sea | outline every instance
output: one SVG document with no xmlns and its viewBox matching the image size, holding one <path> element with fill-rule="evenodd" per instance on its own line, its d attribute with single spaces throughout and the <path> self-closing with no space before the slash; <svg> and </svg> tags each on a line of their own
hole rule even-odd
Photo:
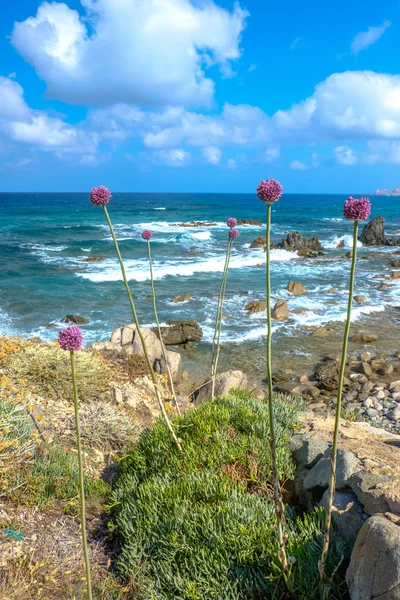
<svg viewBox="0 0 400 600">
<path fill-rule="evenodd" d="M 227 244 L 227 218 L 260 220 L 262 226 L 239 226 L 240 235 L 234 242 L 228 276 L 222 335 L 226 361 L 240 362 L 240 351 L 253 349 L 255 360 L 262 363 L 263 343 L 266 333 L 265 314 L 248 315 L 244 308 L 249 301 L 265 298 L 265 252 L 261 249 L 250 249 L 251 241 L 265 233 L 266 206 L 253 194 L 233 194 L 113 193 L 108 209 L 115 229 L 142 326 L 154 326 L 146 242 L 141 239 L 142 229 L 149 229 L 154 234 L 151 243 L 159 317 L 162 322 L 195 319 L 203 329 L 203 338 L 196 353 L 188 354 L 188 363 L 195 364 L 209 352 L 213 334 L 218 295 Z M 111 236 L 102 208 L 91 205 L 88 193 L 1 193 L 0 198 L 0 331 L 6 334 L 38 336 L 44 340 L 56 340 L 64 315 L 78 314 L 90 322 L 82 327 L 86 344 L 109 339 L 113 328 L 130 323 L 132 319 Z M 310 327 L 344 322 L 346 312 L 350 262 L 345 256 L 352 244 L 352 224 L 343 218 L 342 210 L 346 195 L 309 195 L 285 194 L 272 210 L 272 242 L 280 242 L 289 231 L 298 231 L 307 237 L 318 236 L 325 254 L 318 259 L 305 259 L 285 250 L 272 250 L 272 301 L 283 298 L 289 301 L 290 320 L 274 323 L 274 341 L 289 353 L 308 354 L 296 340 L 308 335 Z M 357 269 L 356 293 L 367 297 L 367 302 L 353 308 L 353 321 L 362 321 L 400 304 L 400 282 L 393 282 L 387 292 L 378 291 L 377 275 L 388 276 L 391 271 L 390 262 L 396 247 L 371 248 L 360 245 Z M 400 197 L 372 197 L 372 217 L 383 215 L 388 235 L 400 234 Z M 292 296 L 287 290 L 289 280 L 301 281 L 309 292 L 303 296 Z M 193 300 L 182 303 L 173 303 L 173 297 L 189 293 Z M 191 221 L 210 222 L 211 226 L 180 226 Z M 90 257 L 103 259 L 98 262 L 85 262 Z M 336 293 L 327 293 L 333 287 Z"/>
</svg>

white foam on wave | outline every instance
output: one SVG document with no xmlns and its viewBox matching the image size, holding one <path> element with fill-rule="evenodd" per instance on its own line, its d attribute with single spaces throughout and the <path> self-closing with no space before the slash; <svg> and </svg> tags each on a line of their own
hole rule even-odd
<svg viewBox="0 0 400 600">
<path fill-rule="evenodd" d="M 207 240 L 211 239 L 211 235 L 212 235 L 210 231 L 201 231 L 203 232 L 192 233 L 190 234 L 193 239 L 202 240 Z"/>
<path fill-rule="evenodd" d="M 166 210 L 166 207 L 158 207 L 153 209 L 154 210 L 159 210 L 163 211 Z"/>
<path fill-rule="evenodd" d="M 26 248 L 30 251 L 35 252 L 61 252 L 67 249 L 67 246 L 59 245 L 61 246 L 54 246 L 42 244 L 22 244 L 21 243 L 20 248 Z"/>
<path fill-rule="evenodd" d="M 338 222 L 345 220 L 342 218 L 334 217 L 332 218 L 324 218 L 321 220 L 325 221 Z"/>
<path fill-rule="evenodd" d="M 323 243 L 325 249 L 349 248 L 353 248 L 353 236 L 349 235 L 344 235 L 340 237 L 338 236 L 331 238 Z M 359 241 L 357 241 L 357 247 L 361 247 L 364 245 Z"/>
</svg>

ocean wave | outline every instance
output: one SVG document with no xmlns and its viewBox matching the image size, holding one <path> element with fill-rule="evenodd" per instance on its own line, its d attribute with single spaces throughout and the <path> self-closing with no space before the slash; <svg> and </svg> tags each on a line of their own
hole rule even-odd
<svg viewBox="0 0 400 600">
<path fill-rule="evenodd" d="M 342 218 L 335 217 L 333 218 L 324 218 L 321 220 L 325 221 L 338 222 L 345 220 Z"/>
<path fill-rule="evenodd" d="M 159 210 L 163 211 L 166 210 L 166 207 L 158 207 L 156 208 L 152 209 L 155 210 L 161 211 Z"/>
<path fill-rule="evenodd" d="M 59 245 L 61 246 L 53 246 L 42 244 L 21 244 L 19 247 L 23 249 L 28 249 L 29 251 L 36 252 L 61 252 L 67 249 L 67 246 Z"/>
<path fill-rule="evenodd" d="M 328 249 L 349 248 L 353 247 L 353 235 L 344 235 L 342 236 L 336 236 L 327 240 L 327 241 L 323 243 L 324 248 Z M 362 247 L 363 245 L 361 242 L 357 241 L 357 247 Z"/>
</svg>

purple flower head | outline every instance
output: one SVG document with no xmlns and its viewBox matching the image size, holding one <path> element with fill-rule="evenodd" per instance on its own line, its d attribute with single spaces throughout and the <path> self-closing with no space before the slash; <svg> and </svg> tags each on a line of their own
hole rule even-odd
<svg viewBox="0 0 400 600">
<path fill-rule="evenodd" d="M 228 236 L 229 234 L 229 238 L 234 239 L 236 239 L 239 235 L 239 231 L 236 229 L 231 228 L 229 231 Z"/>
<path fill-rule="evenodd" d="M 266 203 L 271 204 L 277 201 L 281 198 L 282 194 L 282 186 L 277 180 L 271 179 L 269 180 L 262 180 L 259 184 L 257 188 L 257 194 L 259 199 Z"/>
<path fill-rule="evenodd" d="M 344 205 L 344 210 L 343 210 L 345 218 L 351 220 L 357 220 L 361 221 L 366 220 L 370 216 L 371 208 L 371 203 L 368 198 L 364 198 L 356 199 L 350 196 L 346 201 Z"/>
<path fill-rule="evenodd" d="M 73 325 L 59 332 L 58 343 L 63 350 L 77 351 L 82 348 L 83 340 L 83 335 L 79 327 Z"/>
<path fill-rule="evenodd" d="M 142 234 L 142 238 L 147 241 L 149 241 L 152 237 L 153 235 L 151 231 L 149 230 L 143 230 Z"/>
<path fill-rule="evenodd" d="M 90 194 L 90 200 L 94 205 L 98 206 L 102 206 L 107 205 L 111 197 L 111 193 L 107 188 L 103 186 L 96 187 L 98 188 L 93 187 Z"/>
<path fill-rule="evenodd" d="M 230 218 L 229 217 L 226 223 L 228 227 L 232 228 L 236 227 L 237 223 L 237 219 L 233 217 Z"/>
</svg>

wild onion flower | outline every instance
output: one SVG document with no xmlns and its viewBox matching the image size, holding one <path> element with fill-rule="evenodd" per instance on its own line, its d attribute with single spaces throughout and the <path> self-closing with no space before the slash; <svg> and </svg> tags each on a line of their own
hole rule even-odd
<svg viewBox="0 0 400 600">
<path fill-rule="evenodd" d="M 220 349 L 220 339 L 222 323 L 222 312 L 223 302 L 225 294 L 227 277 L 233 241 L 237 238 L 239 234 L 238 230 L 234 229 L 238 221 L 233 217 L 232 217 L 227 220 L 227 226 L 230 227 L 228 234 L 228 242 L 224 267 L 218 300 L 215 328 L 213 342 L 211 372 L 212 392 L 212 400 L 215 396 L 215 387 Z"/>
<path fill-rule="evenodd" d="M 103 186 L 96 187 L 98 188 L 93 187 L 90 194 L 90 201 L 95 205 L 100 206 L 104 206 L 110 202 L 111 194 L 107 188 Z"/>
<path fill-rule="evenodd" d="M 154 387 L 156 397 L 163 417 L 179 450 L 182 450 L 180 441 L 177 437 L 174 430 L 165 408 L 153 367 L 152 363 L 150 360 L 143 334 L 141 330 L 136 308 L 132 297 L 123 261 L 118 242 L 116 238 L 115 233 L 106 205 L 110 201 L 111 195 L 108 189 L 101 186 L 97 188 L 93 188 L 89 198 L 93 204 L 102 206 L 110 231 L 112 237 L 119 262 L 122 276 L 133 316 L 137 332 L 141 341 L 143 351 Z"/>
<path fill-rule="evenodd" d="M 282 195 L 282 186 L 277 180 L 271 179 L 269 180 L 262 180 L 259 184 L 257 188 L 257 192 L 258 198 L 264 202 L 272 204 L 280 199 Z"/>
<path fill-rule="evenodd" d="M 150 271 L 150 277 L 152 292 L 153 309 L 162 352 L 168 376 L 175 405 L 178 415 L 182 415 L 181 414 L 175 391 L 172 374 L 168 359 L 168 356 L 163 339 L 157 311 L 155 289 L 153 272 L 153 268 L 151 252 L 150 241 L 153 235 L 150 230 L 143 230 L 142 234 L 142 238 L 147 241 L 148 255 Z"/>
<path fill-rule="evenodd" d="M 80 426 L 79 419 L 78 400 L 74 353 L 82 348 L 83 338 L 81 330 L 76 326 L 71 326 L 66 329 L 59 332 L 58 343 L 62 349 L 70 352 L 71 372 L 73 388 L 74 407 L 76 430 L 78 463 L 80 499 L 80 512 L 83 550 L 86 574 L 86 579 L 88 600 L 92 600 L 92 593 L 89 554 L 88 550 L 86 528 L 86 516 L 85 503 L 84 480 Z"/>
<path fill-rule="evenodd" d="M 347 313 L 342 350 L 338 384 L 337 400 L 335 412 L 335 421 L 333 435 L 333 441 L 330 454 L 331 462 L 331 467 L 326 508 L 326 516 L 323 547 L 321 559 L 319 563 L 319 568 L 322 585 L 322 600 L 328 600 L 329 596 L 329 580 L 326 574 L 326 562 L 330 541 L 330 536 L 331 522 L 336 481 L 336 473 L 337 453 L 339 437 L 341 407 L 342 403 L 343 387 L 351 322 L 352 303 L 354 295 L 358 232 L 358 221 L 365 220 L 369 217 L 371 210 L 371 204 L 368 198 L 355 199 L 350 196 L 344 205 L 344 215 L 346 219 L 353 220 L 353 235 L 352 256 Z"/>
<path fill-rule="evenodd" d="M 371 203 L 368 198 L 364 198 L 356 199 L 350 196 L 345 203 L 343 212 L 346 219 L 351 220 L 355 220 L 362 221 L 367 220 L 370 215 L 371 209 Z"/>
<path fill-rule="evenodd" d="M 272 373 L 272 362 L 271 358 L 272 344 L 271 300 L 270 293 L 271 286 L 270 275 L 270 243 L 271 221 L 271 208 L 272 204 L 279 200 L 282 194 L 282 185 L 276 180 L 262 180 L 257 187 L 257 194 L 260 200 L 266 203 L 267 214 L 266 217 L 266 291 L 267 313 L 267 353 L 266 358 L 268 386 L 268 399 L 272 461 L 272 467 L 274 486 L 274 500 L 276 515 L 279 546 L 278 557 L 282 565 L 287 583 L 289 585 L 289 565 L 286 552 L 284 535 L 283 530 L 285 520 L 283 500 L 279 482 L 279 478 L 277 464 L 276 439 L 273 396 Z"/>
</svg>

